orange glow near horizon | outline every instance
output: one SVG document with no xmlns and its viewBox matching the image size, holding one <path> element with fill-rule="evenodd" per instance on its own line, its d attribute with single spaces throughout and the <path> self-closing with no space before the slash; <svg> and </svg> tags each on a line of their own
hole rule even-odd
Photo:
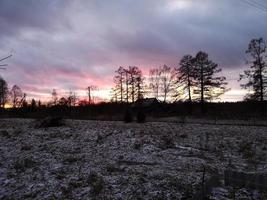
<svg viewBox="0 0 267 200">
<path fill-rule="evenodd" d="M 12 108 L 12 105 L 8 103 L 4 105 L 4 107 L 5 109 Z"/>
</svg>

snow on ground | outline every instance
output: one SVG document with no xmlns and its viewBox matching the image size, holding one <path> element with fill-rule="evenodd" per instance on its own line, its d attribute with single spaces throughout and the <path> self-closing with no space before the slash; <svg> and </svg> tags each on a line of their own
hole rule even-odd
<svg viewBox="0 0 267 200">
<path fill-rule="evenodd" d="M 228 168 L 250 172 L 258 171 L 267 172 L 267 127 L 219 125 L 184 124 L 160 122 L 151 122 L 143 124 L 101 121 L 66 120 L 66 126 L 41 129 L 34 128 L 34 121 L 27 119 L 1 119 L 0 124 L 0 199 L 127 199 L 186 199 L 195 198 L 194 194 L 200 191 L 204 167 L 206 181 L 215 174 L 223 176 L 224 170 Z M 211 199 L 267 199 L 266 193 L 246 188 L 234 188 L 223 186 L 215 187 L 209 195 Z"/>
</svg>

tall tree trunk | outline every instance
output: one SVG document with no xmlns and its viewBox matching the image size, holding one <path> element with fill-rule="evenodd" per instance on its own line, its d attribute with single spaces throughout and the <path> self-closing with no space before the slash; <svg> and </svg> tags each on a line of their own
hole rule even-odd
<svg viewBox="0 0 267 200">
<path fill-rule="evenodd" d="M 120 101 L 122 104 L 123 100 L 123 80 L 122 73 L 119 75 L 121 76 L 120 79 Z M 116 96 L 116 98 L 117 98 L 117 97 Z"/>
<path fill-rule="evenodd" d="M 203 69 L 203 65 L 201 65 L 201 111 L 203 115 L 205 113 L 204 104 L 204 78 Z"/>
<path fill-rule="evenodd" d="M 165 91 L 164 94 L 164 104 L 166 101 L 167 93 Z"/>
<path fill-rule="evenodd" d="M 260 110 L 262 117 L 265 115 L 264 100 L 264 88 L 263 83 L 264 85 L 263 80 L 263 73 L 262 75 L 263 68 L 261 64 L 260 62 L 260 103 L 261 107 L 260 105 L 261 112 Z"/>
<path fill-rule="evenodd" d="M 192 102 L 191 93 L 191 84 L 189 76 L 188 77 L 188 90 L 189 100 L 190 104 Z"/>
<path fill-rule="evenodd" d="M 156 97 L 158 100 L 159 92 L 159 86 L 157 84 L 156 88 L 157 86 L 156 91 Z"/>
<path fill-rule="evenodd" d="M 263 84 L 263 79 L 262 70 L 262 66 L 260 66 L 260 100 L 262 103 L 264 99 Z"/>
<path fill-rule="evenodd" d="M 88 96 L 89 100 L 88 98 L 89 104 L 91 104 L 91 89 L 92 88 L 88 87 Z"/>
<path fill-rule="evenodd" d="M 129 100 L 129 89 L 128 82 L 129 84 L 128 80 L 129 82 L 128 77 L 128 73 L 126 70 L 126 101 L 128 104 Z"/>
<path fill-rule="evenodd" d="M 131 83 L 132 81 L 131 85 L 132 83 L 131 88 L 132 91 L 131 92 L 132 97 L 131 95 L 132 99 L 132 102 L 134 102 L 135 88 L 133 77 L 131 77 Z"/>
<path fill-rule="evenodd" d="M 192 112 L 192 105 L 191 90 L 191 84 L 189 76 L 188 77 L 188 90 L 189 100 L 188 104 L 189 103 L 188 108 L 188 112 L 191 116 Z"/>
</svg>

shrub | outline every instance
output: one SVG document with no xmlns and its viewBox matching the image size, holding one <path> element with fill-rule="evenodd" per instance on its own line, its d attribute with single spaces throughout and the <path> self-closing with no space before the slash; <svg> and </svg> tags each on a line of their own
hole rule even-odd
<svg viewBox="0 0 267 200">
<path fill-rule="evenodd" d="M 240 143 L 239 146 L 239 152 L 242 153 L 243 157 L 246 158 L 253 158 L 251 157 L 255 156 L 255 151 L 253 151 L 253 144 L 252 142 L 248 142 L 244 141 Z"/>
<path fill-rule="evenodd" d="M 60 117 L 47 117 L 44 119 L 36 121 L 35 126 L 35 128 L 42 128 L 55 127 L 59 127 L 65 125 L 65 124 L 64 120 Z"/>
<path fill-rule="evenodd" d="M 6 130 L 2 130 L 1 129 L 0 134 L 2 137 L 10 138 L 11 136 L 11 134 Z"/>
<path fill-rule="evenodd" d="M 146 116 L 144 112 L 142 111 L 144 110 L 139 110 L 139 112 L 137 114 L 137 122 L 140 123 L 145 123 L 146 119 Z"/>
<path fill-rule="evenodd" d="M 124 122 L 127 123 L 131 123 L 133 121 L 133 117 L 131 111 L 127 109 L 124 116 Z"/>
<path fill-rule="evenodd" d="M 175 144 L 173 140 L 174 139 L 167 135 L 161 137 L 161 142 L 160 146 L 162 149 L 175 148 Z"/>
<path fill-rule="evenodd" d="M 68 164 L 75 163 L 81 160 L 79 159 L 81 158 L 77 158 L 79 157 L 72 155 L 70 155 L 66 157 L 63 161 L 64 164 Z"/>
<path fill-rule="evenodd" d="M 101 176 L 100 176 L 96 173 L 95 172 L 91 172 L 88 177 L 87 182 L 92 188 L 91 193 L 93 195 L 99 195 L 104 188 L 104 182 Z"/>
<path fill-rule="evenodd" d="M 139 150 L 141 148 L 142 144 L 138 142 L 135 142 L 133 146 L 135 148 L 133 149 Z"/>
<path fill-rule="evenodd" d="M 32 168 L 36 165 L 36 162 L 31 158 L 25 158 L 17 160 L 16 160 L 14 164 L 14 166 L 13 166 L 16 171 L 23 172 L 27 170 L 25 169 Z"/>
<path fill-rule="evenodd" d="M 107 172 L 111 173 L 118 172 L 123 172 L 124 170 L 124 169 L 119 167 L 119 166 L 114 165 L 116 164 L 108 164 L 106 167 Z"/>
</svg>

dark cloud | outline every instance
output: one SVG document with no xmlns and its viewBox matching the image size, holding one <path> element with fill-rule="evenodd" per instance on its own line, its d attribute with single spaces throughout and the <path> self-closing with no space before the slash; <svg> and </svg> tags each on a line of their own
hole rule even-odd
<svg viewBox="0 0 267 200">
<path fill-rule="evenodd" d="M 224 70 L 231 72 L 231 81 L 244 69 L 245 50 L 251 38 L 263 37 L 267 40 L 267 28 L 266 23 L 267 13 L 239 1 L 226 0 L 222 1 L 206 0 L 201 1 L 197 0 L 118 0 L 114 1 L 106 0 L 78 0 L 74 1 L 68 0 L 0 0 L 0 57 L 12 51 L 14 55 L 9 61 L 9 70 L 3 75 L 11 84 L 19 82 L 28 90 L 32 88 L 36 90 L 36 85 L 46 85 L 42 91 L 47 91 L 47 87 L 58 87 L 63 89 L 76 88 L 83 88 L 84 84 L 96 83 L 105 87 L 111 86 L 113 72 L 119 65 L 138 65 L 147 70 L 148 67 L 158 66 L 165 63 L 176 67 L 182 55 L 190 53 L 194 54 L 200 50 L 208 52 L 213 60 L 219 63 Z M 233 87 L 237 87 L 235 82 Z"/>
<path fill-rule="evenodd" d="M 67 25 L 66 21 L 64 21 L 62 15 L 65 15 L 64 11 L 70 0 L 63 1 L 59 0 L 52 0 L 54 1 L 46 0 L 23 0 L 25 1 L 17 0 L 0 0 L 0 21 L 1 31 L 0 36 L 3 35 L 17 34 L 21 31 L 24 31 L 28 29 L 36 29 L 48 31 L 49 30 L 61 28 Z"/>
</svg>

